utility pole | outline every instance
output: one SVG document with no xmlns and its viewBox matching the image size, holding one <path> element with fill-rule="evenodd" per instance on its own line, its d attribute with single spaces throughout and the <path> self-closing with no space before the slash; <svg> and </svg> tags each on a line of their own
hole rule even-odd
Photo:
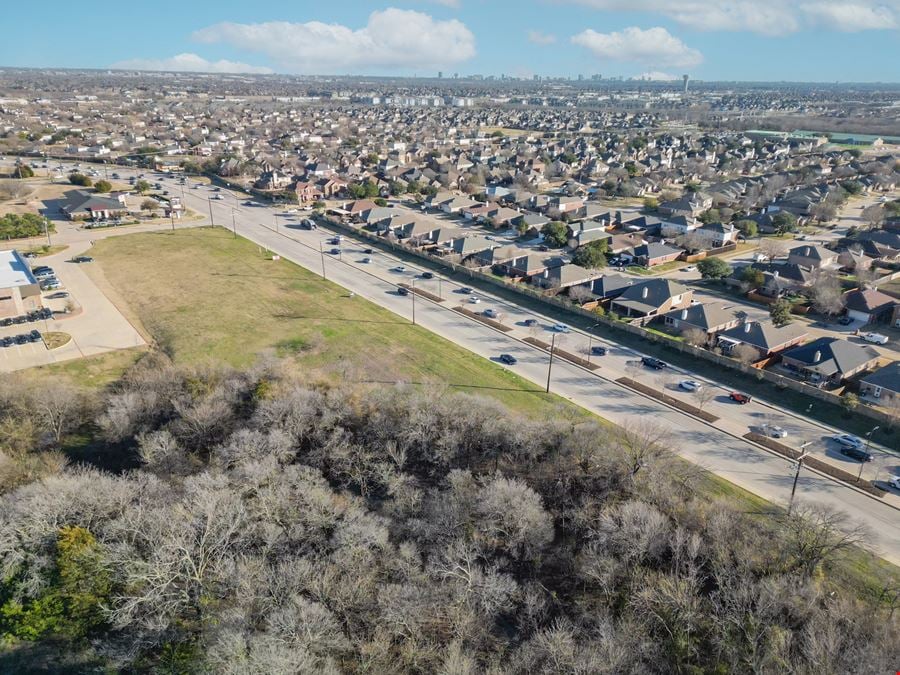
<svg viewBox="0 0 900 675">
<path fill-rule="evenodd" d="M 211 225 L 215 225 L 213 217 L 213 212 L 211 204 L 211 198 L 209 197 L 207 198 L 208 202 Z"/>
<path fill-rule="evenodd" d="M 545 392 L 549 394 L 550 390 L 551 374 L 554 355 L 555 347 L 555 341 L 556 335 L 554 334 L 551 339 L 550 356 L 548 366 L 547 380 Z"/>
<path fill-rule="evenodd" d="M 44 221 L 44 223 L 45 233 L 47 237 L 48 243 L 48 247 L 52 247 L 52 243 L 51 238 L 49 227 L 49 222 L 47 218 L 45 216 Z"/>
<path fill-rule="evenodd" d="M 235 215 L 235 211 L 233 207 L 232 210 L 232 214 L 233 234 L 235 239 L 237 237 L 236 232 Z"/>
<path fill-rule="evenodd" d="M 797 459 L 797 466 L 792 486 L 787 513 L 789 516 L 791 513 L 793 504 L 803 460 L 809 453 L 805 452 L 802 452 L 805 447 L 809 446 L 812 442 L 810 441 L 800 446 L 801 454 Z"/>
<path fill-rule="evenodd" d="M 415 306 L 416 308 L 415 297 L 416 295 L 415 290 L 415 278 L 412 281 L 412 288 L 411 292 L 412 300 L 412 321 L 413 325 L 416 325 Z"/>
<path fill-rule="evenodd" d="M 326 279 L 325 265 L 325 261 L 322 241 L 320 239 L 320 252 L 322 268 L 322 273 L 323 279 Z"/>
<path fill-rule="evenodd" d="M 170 201 L 169 211 L 170 209 L 170 217 L 172 229 L 173 234 L 175 232 L 174 211 L 174 209 Z"/>
<path fill-rule="evenodd" d="M 274 215 L 275 226 L 275 230 L 277 234 L 278 232 L 278 215 L 276 212 Z"/>
</svg>

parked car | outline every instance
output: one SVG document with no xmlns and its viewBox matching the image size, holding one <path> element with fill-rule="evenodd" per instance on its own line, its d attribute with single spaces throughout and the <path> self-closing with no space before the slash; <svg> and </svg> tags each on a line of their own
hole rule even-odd
<svg viewBox="0 0 900 675">
<path fill-rule="evenodd" d="M 839 450 L 841 454 L 861 463 L 869 462 L 873 460 L 873 456 L 869 453 L 862 449 L 848 446 L 842 446 Z"/>
<path fill-rule="evenodd" d="M 651 357 L 642 357 L 641 361 L 643 365 L 658 370 L 668 367 L 668 364 L 659 359 Z"/>
<path fill-rule="evenodd" d="M 749 395 L 744 393 L 738 392 L 731 392 L 729 396 L 731 400 L 743 405 L 751 402 L 753 398 Z"/>
<path fill-rule="evenodd" d="M 47 268 L 38 269 L 37 271 L 32 270 L 33 276 L 37 279 L 44 279 L 54 277 L 55 273 L 51 268 L 47 267 Z"/>
<path fill-rule="evenodd" d="M 410 292 L 408 288 L 404 287 L 398 287 L 397 292 L 400 296 L 405 296 L 409 295 Z"/>
<path fill-rule="evenodd" d="M 788 436 L 787 431 L 783 427 L 775 425 L 776 426 L 768 426 L 768 435 L 773 438 L 784 438 Z"/>
<path fill-rule="evenodd" d="M 510 354 L 501 354 L 499 358 L 500 361 L 508 365 L 513 365 L 517 363 L 517 359 Z"/>
<path fill-rule="evenodd" d="M 863 340 L 870 343 L 882 345 L 887 344 L 888 340 L 888 337 L 884 335 L 878 333 L 870 332 L 871 333 L 866 333 L 861 336 Z"/>
<path fill-rule="evenodd" d="M 432 279 L 434 278 L 434 274 L 432 272 L 426 271 L 421 273 L 421 277 L 424 279 Z"/>
<path fill-rule="evenodd" d="M 570 333 L 570 329 L 567 325 L 560 323 L 555 323 L 552 327 L 553 330 L 560 333 Z"/>
<path fill-rule="evenodd" d="M 694 392 L 702 389 L 702 384 L 695 380 L 680 380 L 678 387 L 686 391 Z"/>
<path fill-rule="evenodd" d="M 40 286 L 41 290 L 45 291 L 50 290 L 56 290 L 62 288 L 62 284 L 56 278 L 51 278 L 41 282 Z"/>
<path fill-rule="evenodd" d="M 88 263 L 93 262 L 93 258 L 89 256 L 77 256 L 72 258 L 71 262 L 76 263 Z"/>
<path fill-rule="evenodd" d="M 58 291 L 60 292 L 53 293 L 47 296 L 48 299 L 64 299 L 69 297 L 71 295 L 65 291 Z"/>
<path fill-rule="evenodd" d="M 853 322 L 852 318 L 848 316 L 842 316 L 838 321 L 839 324 L 844 326 L 849 325 Z"/>
<path fill-rule="evenodd" d="M 838 434 L 831 437 L 843 447 L 851 447 L 859 449 L 863 448 L 865 444 L 861 438 L 850 434 Z"/>
<path fill-rule="evenodd" d="M 15 343 L 19 345 L 26 344 L 30 341 L 29 336 L 21 334 L 14 337 Z"/>
<path fill-rule="evenodd" d="M 9 347 L 13 345 L 14 341 L 12 337 L 2 337 L 4 338 L 0 338 L 0 346 L 5 347 Z"/>
<path fill-rule="evenodd" d="M 607 354 L 607 348 L 603 346 L 592 346 L 591 351 L 591 355 L 603 356 Z"/>
<path fill-rule="evenodd" d="M 31 342 L 38 342 L 42 340 L 41 333 L 37 330 L 32 330 L 28 335 Z"/>
<path fill-rule="evenodd" d="M 530 318 L 531 319 L 527 319 L 523 322 L 524 326 L 529 327 L 534 327 L 539 325 L 539 323 L 536 319 Z"/>
<path fill-rule="evenodd" d="M 495 319 L 499 317 L 499 313 L 494 309 L 490 308 L 488 308 L 483 311 L 484 316 L 489 317 L 487 318 Z"/>
</svg>

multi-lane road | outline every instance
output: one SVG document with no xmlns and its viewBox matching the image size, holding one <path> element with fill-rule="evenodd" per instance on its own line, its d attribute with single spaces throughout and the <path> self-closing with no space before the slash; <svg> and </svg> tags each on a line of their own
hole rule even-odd
<svg viewBox="0 0 900 675">
<path fill-rule="evenodd" d="M 299 229 L 299 218 L 281 215 L 281 209 L 244 205 L 240 197 L 222 191 L 223 200 L 214 200 L 208 187 L 184 189 L 186 205 L 199 213 L 211 213 L 216 224 L 234 228 L 236 233 L 320 275 L 324 266 L 326 278 L 410 320 L 414 303 L 416 323 L 490 360 L 505 352 L 514 355 L 519 362 L 510 368 L 524 378 L 544 387 L 548 377 L 548 354 L 522 341 L 536 333 L 522 324 L 528 318 L 538 319 L 538 338 L 549 343 L 553 319 L 514 306 L 488 293 L 476 291 L 482 302 L 472 305 L 450 279 L 422 279 L 418 268 L 379 251 L 364 253 L 367 244 L 346 240 L 340 244 L 340 256 L 327 253 L 333 247 L 325 241 L 334 235 L 323 228 L 311 231 Z M 640 354 L 574 330 L 564 336 L 563 349 L 584 355 L 590 342 L 608 347 L 607 356 L 595 357 L 600 369 L 594 373 L 562 359 L 554 360 L 550 390 L 607 419 L 620 424 L 641 425 L 650 420 L 667 428 L 672 446 L 687 459 L 770 501 L 784 504 L 789 500 L 795 465 L 741 438 L 743 434 L 767 424 L 781 426 L 789 433 L 784 441 L 797 447 L 808 442 L 807 450 L 852 472 L 860 466 L 843 459 L 830 437 L 838 432 L 761 401 L 742 407 L 729 402 L 727 391 L 708 381 L 702 383 L 717 394 L 703 409 L 721 417 L 713 425 L 675 410 L 613 382 L 624 374 L 690 402 L 694 395 L 677 389 L 679 379 L 701 379 L 686 372 L 673 372 L 660 379 L 655 372 L 634 365 Z M 797 489 L 798 498 L 818 501 L 844 511 L 870 529 L 870 546 L 890 561 L 900 562 L 900 496 L 892 493 L 880 501 L 804 468 Z M 865 478 L 885 480 L 900 463 L 895 455 L 875 446 L 876 461 L 863 467 Z M 480 312 L 489 307 L 500 312 L 503 323 L 514 330 L 504 333 L 451 310 L 460 305 Z M 412 284 L 446 300 L 440 303 L 396 292 L 399 283 Z M 176 181 L 161 179 L 169 191 L 182 194 Z"/>
</svg>

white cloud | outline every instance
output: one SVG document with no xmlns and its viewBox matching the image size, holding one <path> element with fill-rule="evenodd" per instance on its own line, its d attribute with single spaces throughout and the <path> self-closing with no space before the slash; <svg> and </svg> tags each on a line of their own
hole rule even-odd
<svg viewBox="0 0 900 675">
<path fill-rule="evenodd" d="M 800 7 L 806 14 L 830 28 L 847 32 L 855 32 L 867 30 L 896 28 L 898 24 L 897 13 L 886 6 L 872 6 L 862 3 L 819 2 L 819 3 L 803 3 Z"/>
<path fill-rule="evenodd" d="M 338 24 L 327 24 L 315 21 L 303 23 L 271 22 L 253 24 L 221 23 L 196 31 L 192 38 L 203 43 L 224 43 L 238 49 L 265 54 L 283 71 L 298 73 L 321 74 L 399 69 L 410 70 L 449 65 L 465 61 L 475 55 L 475 38 L 471 31 L 459 20 L 438 21 L 421 12 L 389 8 L 371 13 L 365 27 L 354 29 Z"/>
<path fill-rule="evenodd" d="M 664 16 L 692 29 L 704 31 L 747 31 L 774 36 L 790 34 L 805 28 L 824 25 L 835 30 L 849 32 L 861 30 L 897 27 L 900 14 L 900 0 L 858 0 L 848 3 L 831 0 L 811 0 L 807 2 L 792 0 L 558 0 L 583 5 L 602 10 L 647 12 Z"/>
<path fill-rule="evenodd" d="M 254 66 L 244 63 L 225 60 L 209 61 L 194 53 L 182 53 L 169 58 L 159 59 L 143 59 L 139 58 L 120 61 L 109 66 L 114 69 L 183 72 L 200 72 L 246 74 L 265 74 L 273 72 L 269 67 Z"/>
<path fill-rule="evenodd" d="M 689 47 L 662 27 L 655 27 L 644 30 L 636 27 L 628 27 L 619 32 L 604 34 L 589 29 L 572 37 L 571 42 L 589 49 L 598 58 L 642 63 L 647 65 L 688 67 L 695 66 L 703 61 L 702 54 L 697 50 Z"/>
<path fill-rule="evenodd" d="M 528 32 L 528 38 L 529 42 L 540 45 L 548 45 L 553 44 L 558 40 L 554 34 L 544 33 L 538 30 L 532 30 Z"/>
</svg>

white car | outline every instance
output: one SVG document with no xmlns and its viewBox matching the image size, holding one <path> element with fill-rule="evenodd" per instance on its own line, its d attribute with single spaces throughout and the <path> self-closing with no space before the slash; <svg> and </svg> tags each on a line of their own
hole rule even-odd
<svg viewBox="0 0 900 675">
<path fill-rule="evenodd" d="M 848 434 L 839 434 L 832 436 L 833 440 L 837 441 L 841 446 L 852 447 L 858 449 L 862 449 L 865 444 L 863 440 L 856 436 Z"/>
<path fill-rule="evenodd" d="M 788 436 L 787 431 L 783 427 L 777 426 L 769 426 L 768 429 L 769 435 L 773 438 L 784 438 Z"/>
<path fill-rule="evenodd" d="M 483 311 L 484 316 L 494 319 L 498 318 L 499 314 L 496 310 L 491 308 L 488 308 Z"/>
<path fill-rule="evenodd" d="M 682 389 L 693 392 L 702 389 L 702 384 L 694 380 L 681 380 L 678 386 Z"/>
<path fill-rule="evenodd" d="M 682 269 L 685 272 L 692 272 L 696 270 L 696 266 L 694 265 L 690 265 Z"/>
<path fill-rule="evenodd" d="M 215 194 L 211 196 L 212 201 L 213 200 L 222 200 L 225 198 L 220 194 Z"/>
<path fill-rule="evenodd" d="M 570 328 L 566 325 L 561 323 L 557 323 L 552 326 L 553 330 L 560 333 L 570 333 Z"/>
<path fill-rule="evenodd" d="M 480 298 L 476 296 L 471 296 L 468 301 L 472 304 L 477 304 L 481 302 Z"/>
<path fill-rule="evenodd" d="M 399 265 L 394 268 L 395 273 L 396 272 L 397 272 L 401 273 L 406 271 L 406 270 L 405 266 L 401 265 Z"/>
<path fill-rule="evenodd" d="M 900 476 L 895 475 L 890 477 L 887 482 L 888 482 L 889 486 L 895 489 L 900 490 Z"/>
<path fill-rule="evenodd" d="M 870 343 L 882 345 L 887 344 L 888 340 L 887 336 L 877 333 L 866 333 L 861 336 L 863 340 Z"/>
</svg>

